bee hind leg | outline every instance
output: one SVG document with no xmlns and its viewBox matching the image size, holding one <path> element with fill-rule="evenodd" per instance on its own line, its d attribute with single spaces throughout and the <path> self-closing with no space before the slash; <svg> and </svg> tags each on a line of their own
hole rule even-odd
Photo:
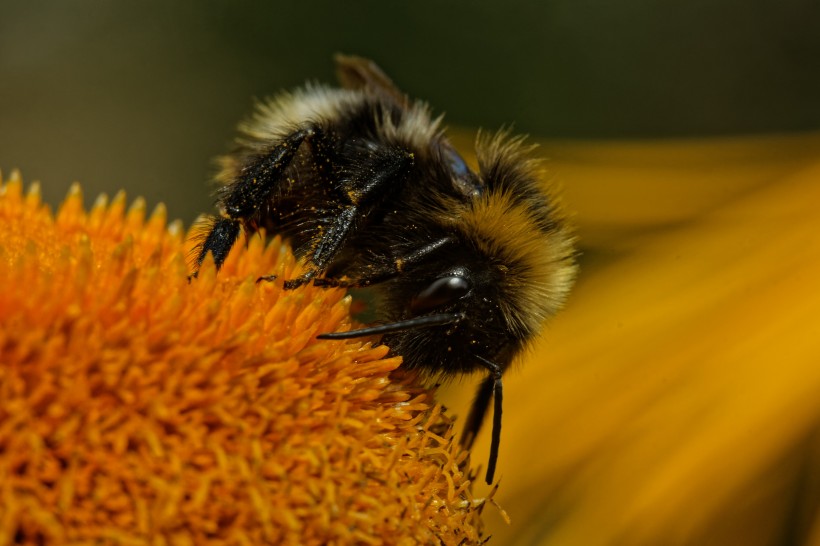
<svg viewBox="0 0 820 546">
<path fill-rule="evenodd" d="M 254 160 L 240 171 L 235 181 L 221 190 L 220 204 L 227 217 L 218 218 L 212 224 L 207 234 L 197 250 L 196 267 L 200 266 L 209 251 L 213 254 L 216 267 L 220 268 L 237 239 L 242 225 L 252 230 L 257 216 L 262 208 L 269 205 L 271 198 L 304 141 L 324 154 L 330 146 L 325 131 L 317 124 L 309 124 L 298 128 L 285 137 L 268 152 Z M 276 276 L 267 276 L 259 280 L 271 280 Z M 198 272 L 194 272 L 190 278 L 195 278 Z"/>
<path fill-rule="evenodd" d="M 272 196 L 282 180 L 287 169 L 293 161 L 303 142 L 321 141 L 326 138 L 320 126 L 312 124 L 300 128 L 286 136 L 268 152 L 256 158 L 240 171 L 235 181 L 221 190 L 220 203 L 228 216 L 234 219 L 251 219 L 264 207 L 268 206 Z"/>
<path fill-rule="evenodd" d="M 234 245 L 240 233 L 240 221 L 229 218 L 218 218 L 212 224 L 204 239 L 197 249 L 196 264 L 198 270 L 190 276 L 194 279 L 197 275 L 199 266 L 200 266 L 209 252 L 212 254 L 217 270 L 222 266 L 227 256 Z"/>
</svg>

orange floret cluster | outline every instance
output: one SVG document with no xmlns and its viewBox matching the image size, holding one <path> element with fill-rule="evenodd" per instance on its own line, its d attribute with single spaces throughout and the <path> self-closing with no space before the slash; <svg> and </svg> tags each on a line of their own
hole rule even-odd
<svg viewBox="0 0 820 546">
<path fill-rule="evenodd" d="M 55 216 L 40 200 L 36 185 L 25 195 L 18 175 L 0 187 L 0 544 L 74 543 L 79 544 L 467 544 L 481 541 L 480 513 L 484 503 L 471 497 L 467 454 L 454 443 L 452 425 L 429 391 L 393 373 L 401 359 L 386 357 L 388 348 L 361 342 L 317 341 L 316 334 L 349 327 L 349 300 L 342 291 L 310 287 L 284 292 L 280 281 L 255 283 L 262 273 L 294 278 L 299 265 L 277 238 L 266 246 L 258 235 L 234 249 L 218 276 L 209 257 L 196 280 L 189 282 L 186 254 L 190 244 L 179 223 L 168 224 L 162 205 L 146 220 L 144 201 L 138 199 L 127 210 L 124 195 L 98 200 L 91 212 L 84 212 L 79 187 L 75 186 Z"/>
</svg>

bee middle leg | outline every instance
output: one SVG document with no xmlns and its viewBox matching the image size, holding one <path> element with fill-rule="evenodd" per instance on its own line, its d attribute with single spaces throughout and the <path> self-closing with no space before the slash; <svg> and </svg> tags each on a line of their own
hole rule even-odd
<svg viewBox="0 0 820 546">
<path fill-rule="evenodd" d="M 414 161 L 413 155 L 404 149 L 396 147 L 384 149 L 370 155 L 367 159 L 362 161 L 346 175 L 346 179 L 339 186 L 339 194 L 344 197 L 339 212 L 317 239 L 312 253 L 309 257 L 310 269 L 299 277 L 285 281 L 285 289 L 293 289 L 308 283 L 329 267 L 352 233 L 366 225 L 368 215 L 380 204 L 389 199 L 394 192 L 401 189 Z"/>
</svg>

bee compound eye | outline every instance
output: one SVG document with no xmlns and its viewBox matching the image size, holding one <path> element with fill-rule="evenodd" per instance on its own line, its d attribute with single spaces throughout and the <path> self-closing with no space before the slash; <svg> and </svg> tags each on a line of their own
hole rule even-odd
<svg viewBox="0 0 820 546">
<path fill-rule="evenodd" d="M 410 304 L 410 310 L 416 314 L 424 313 L 454 302 L 466 295 L 471 290 L 472 286 L 471 282 L 465 277 L 456 275 L 438 278 L 414 297 Z"/>
<path fill-rule="evenodd" d="M 464 159 L 453 149 L 448 147 L 443 149 L 443 156 L 448 165 L 455 175 L 462 178 L 466 177 L 471 173 Z"/>
<path fill-rule="evenodd" d="M 448 143 L 441 144 L 442 159 L 449 169 L 453 177 L 452 181 L 454 188 L 465 197 L 470 198 L 474 198 L 478 196 L 482 193 L 482 188 L 478 178 L 470 169 L 464 160 Z"/>
</svg>

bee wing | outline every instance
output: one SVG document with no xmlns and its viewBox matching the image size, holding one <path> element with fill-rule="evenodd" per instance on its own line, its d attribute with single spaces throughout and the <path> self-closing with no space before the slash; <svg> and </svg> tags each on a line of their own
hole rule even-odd
<svg viewBox="0 0 820 546">
<path fill-rule="evenodd" d="M 406 94 L 400 90 L 386 74 L 372 61 L 363 57 L 340 54 L 335 54 L 335 60 L 337 67 L 337 76 L 343 88 L 356 90 L 365 89 L 395 102 L 401 106 L 408 107 L 410 102 Z"/>
</svg>

